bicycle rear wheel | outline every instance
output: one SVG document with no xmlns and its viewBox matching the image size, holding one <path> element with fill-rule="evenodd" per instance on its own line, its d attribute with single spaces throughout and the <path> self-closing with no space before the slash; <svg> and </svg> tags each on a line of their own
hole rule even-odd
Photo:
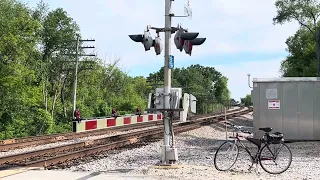
<svg viewBox="0 0 320 180">
<path fill-rule="evenodd" d="M 292 160 L 292 155 L 291 151 L 287 145 L 283 143 L 279 143 L 281 144 L 270 144 L 269 146 L 265 146 L 262 148 L 259 160 L 261 166 L 263 170 L 271 174 L 280 174 L 284 172 L 290 167 Z M 276 166 L 280 166 L 279 167 L 277 171 Z"/>
<path fill-rule="evenodd" d="M 226 141 L 218 148 L 215 154 L 214 161 L 215 168 L 220 171 L 226 171 L 230 169 L 235 163 L 237 159 L 239 154 L 239 150 L 238 145 L 234 142 Z"/>
</svg>

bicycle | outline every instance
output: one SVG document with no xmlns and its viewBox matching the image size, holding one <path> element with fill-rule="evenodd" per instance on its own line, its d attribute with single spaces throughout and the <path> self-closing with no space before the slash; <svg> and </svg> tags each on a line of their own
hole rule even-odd
<svg viewBox="0 0 320 180">
<path fill-rule="evenodd" d="M 226 171 L 233 167 L 237 160 L 239 155 L 239 144 L 245 149 L 250 158 L 252 164 L 250 166 L 248 170 L 251 170 L 253 164 L 260 165 L 265 172 L 272 174 L 280 174 L 286 171 L 290 167 L 292 160 L 292 154 L 290 149 L 284 142 L 283 133 L 277 132 L 270 134 L 272 127 L 259 128 L 259 130 L 264 131 L 264 136 L 260 139 L 255 138 L 242 136 L 237 132 L 241 132 L 247 134 L 252 134 L 251 132 L 242 130 L 242 126 L 237 126 L 229 123 L 236 131 L 236 137 L 229 137 L 235 140 L 227 141 L 220 145 L 215 154 L 214 161 L 215 168 L 220 171 Z M 279 171 L 273 171 L 267 168 L 267 166 L 262 163 L 268 160 L 277 164 L 276 160 L 277 160 L 280 153 L 283 152 L 283 148 L 289 152 L 289 156 L 285 158 L 289 162 L 284 168 Z M 218 166 L 219 163 L 218 156 L 223 150 L 224 146 L 231 147 L 233 151 L 234 149 L 236 153 L 234 156 L 234 160 L 231 160 L 231 165 L 224 169 Z M 243 144 L 239 138 L 244 138 L 251 143 L 258 147 L 257 153 L 253 156 L 248 149 L 248 147 Z M 278 145 L 278 147 L 271 150 L 270 145 Z M 226 164 L 226 158 L 222 158 L 222 163 Z M 264 151 L 269 152 L 270 156 L 264 155 Z M 278 163 L 283 165 L 283 162 Z M 229 150 L 228 151 L 224 154 L 227 154 Z"/>
</svg>

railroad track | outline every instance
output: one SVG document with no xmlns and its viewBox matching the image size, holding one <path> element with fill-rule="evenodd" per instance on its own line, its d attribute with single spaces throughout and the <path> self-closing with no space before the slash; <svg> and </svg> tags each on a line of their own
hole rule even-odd
<svg viewBox="0 0 320 180">
<path fill-rule="evenodd" d="M 19 139 L 7 140 L 2 141 L 2 144 L 0 144 L 0 151 L 6 151 L 14 149 L 17 149 L 29 146 L 38 145 L 40 145 L 52 143 L 65 141 L 73 139 L 86 137 L 91 136 L 96 136 L 117 132 L 127 131 L 139 128 L 144 128 L 154 126 L 158 126 L 164 124 L 160 121 L 152 121 L 150 122 L 140 123 L 127 125 L 125 126 L 121 126 L 96 130 L 82 132 L 80 133 L 65 133 L 49 135 L 28 137 Z"/>
<path fill-rule="evenodd" d="M 157 138 L 161 138 L 163 135 L 163 127 L 154 127 L 154 128 L 123 134 L 82 142 L 76 143 L 50 148 L 34 151 L 28 152 L 7 156 L 0 157 L 0 166 L 3 168 L 9 168 L 14 166 L 35 167 L 44 167 L 49 168 L 55 165 L 62 166 L 75 159 L 84 157 L 99 153 L 103 151 L 107 151 L 113 149 L 133 144 L 139 142 Z M 220 114 L 207 117 L 201 117 L 195 120 L 186 122 L 182 122 L 173 124 L 173 128 L 176 135 L 177 134 L 199 128 L 201 126 L 218 122 L 224 119 L 224 115 Z M 227 113 L 227 118 L 230 118 L 251 112 L 252 108 L 247 109 L 239 109 L 236 111 L 232 111 Z"/>
<path fill-rule="evenodd" d="M 97 136 L 106 134 L 110 133 L 127 131 L 140 128 L 144 128 L 163 125 L 163 121 L 150 121 L 152 122 L 147 122 L 115 127 L 96 130 L 82 132 L 80 133 L 73 133 L 75 132 L 65 133 L 55 134 L 39 136 L 31 136 L 23 138 L 15 139 L 9 139 L 0 141 L 0 151 L 3 151 L 2 152 L 11 150 L 16 149 L 37 145 L 41 145 L 58 142 L 61 142 L 78 138 L 81 138 L 91 136 Z M 201 115 L 197 115 L 190 118 L 188 119 L 192 120 L 194 119 L 209 116 L 207 115 L 205 116 Z M 227 112 L 233 112 L 237 110 L 232 109 L 234 110 L 230 110 Z M 216 113 L 215 114 L 211 114 L 211 115 L 222 114 L 220 113 Z M 177 121 L 179 120 L 175 120 L 175 122 Z"/>
<path fill-rule="evenodd" d="M 79 137 L 79 133 L 71 132 L 67 132 L 69 133 L 62 133 L 45 135 L 37 136 L 31 136 L 20 138 L 12 139 L 0 140 L 0 145 L 12 144 L 15 143 L 21 143 L 34 141 L 43 140 L 49 140 L 55 138 L 63 137 L 70 138 L 74 137 L 78 138 Z M 127 125 L 125 126 L 120 126 L 108 128 L 96 130 L 81 132 L 81 134 L 88 134 L 97 133 L 98 136 L 99 134 L 99 133 L 103 132 L 107 129 L 110 131 L 111 130 L 117 130 L 124 127 L 128 128 L 131 127 L 141 126 L 145 126 L 153 124 L 162 124 L 157 121 L 151 121 L 149 122 L 145 122 Z"/>
</svg>

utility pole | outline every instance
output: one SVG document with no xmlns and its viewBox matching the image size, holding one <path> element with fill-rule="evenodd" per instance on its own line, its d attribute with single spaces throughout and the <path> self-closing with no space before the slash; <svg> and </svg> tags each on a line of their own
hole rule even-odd
<svg viewBox="0 0 320 180">
<path fill-rule="evenodd" d="M 72 113 L 74 113 L 76 109 L 76 100 L 77 86 L 77 82 L 78 66 L 79 61 L 78 58 L 79 42 L 80 38 L 78 34 L 77 36 L 76 45 L 76 56 L 75 71 L 74 82 L 73 97 L 73 109 Z M 73 114 L 72 118 L 74 116 Z"/>
<path fill-rule="evenodd" d="M 169 109 L 170 107 L 170 102 L 169 97 L 170 99 L 171 81 L 171 70 L 169 67 L 169 60 L 171 40 L 171 0 L 165 0 L 165 43 L 164 54 L 165 52 L 164 59 L 164 109 Z M 168 164 L 166 154 L 170 147 L 169 140 L 170 142 L 170 124 L 169 120 L 168 111 L 164 111 L 164 137 L 163 152 L 164 156 L 162 158 L 162 162 L 166 162 L 166 164 Z M 176 151 L 174 151 L 175 153 L 176 155 Z"/>
<path fill-rule="evenodd" d="M 176 33 L 174 40 L 176 46 L 180 51 L 180 52 L 184 49 L 186 53 L 191 56 L 192 48 L 194 46 L 198 46 L 204 43 L 207 38 L 196 38 L 200 33 L 191 33 L 186 29 L 182 28 L 181 26 L 175 27 L 171 27 L 171 23 L 172 17 L 190 17 L 192 13 L 189 4 L 189 0 L 185 8 L 185 13 L 189 14 L 186 16 L 176 16 L 172 13 L 171 9 L 171 5 L 173 0 L 165 0 L 165 28 L 160 28 L 147 26 L 147 30 L 143 33 L 145 34 L 128 35 L 133 41 L 142 43 L 144 45 L 145 51 L 149 51 L 151 47 L 154 47 L 156 54 L 157 55 L 161 54 L 162 48 L 160 41 L 160 37 L 158 36 L 153 40 L 149 31 L 151 29 L 156 30 L 157 35 L 161 32 L 165 32 L 164 63 L 164 90 L 161 94 L 161 102 L 163 99 L 163 103 L 161 103 L 154 109 L 148 109 L 151 111 L 162 111 L 164 115 L 163 117 L 164 125 L 164 139 L 162 149 L 162 155 L 161 160 L 164 165 L 169 165 L 174 162 L 178 159 L 177 150 L 174 146 L 173 140 L 174 138 L 172 123 L 171 119 L 172 117 L 169 112 L 179 111 L 183 111 L 183 109 L 175 109 L 175 107 L 170 107 L 170 97 L 174 97 L 171 93 L 171 69 L 174 68 L 174 57 L 171 53 L 171 48 L 170 44 L 171 40 L 171 34 Z M 172 137 L 172 145 L 170 145 L 170 137 Z"/>
<path fill-rule="evenodd" d="M 75 65 L 75 70 L 74 68 L 75 73 L 74 78 L 73 98 L 73 107 L 72 116 L 74 120 L 74 113 L 76 109 L 77 91 L 77 87 L 78 71 L 79 61 L 79 57 L 86 56 L 96 56 L 93 54 L 81 54 L 79 53 L 80 49 L 96 48 L 93 46 L 88 46 L 78 47 L 81 45 L 78 43 L 83 42 L 92 42 L 96 40 L 88 40 L 90 39 L 82 40 L 80 39 L 79 35 L 77 35 L 76 44 Z"/>
</svg>

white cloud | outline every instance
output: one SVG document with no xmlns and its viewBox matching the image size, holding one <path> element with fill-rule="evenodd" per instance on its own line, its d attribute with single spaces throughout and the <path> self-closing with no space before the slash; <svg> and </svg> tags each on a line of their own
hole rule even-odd
<svg viewBox="0 0 320 180">
<path fill-rule="evenodd" d="M 171 54 L 175 56 L 176 67 L 184 64 L 197 63 L 206 66 L 198 59 L 203 59 L 204 56 L 208 57 L 213 54 L 227 54 L 245 52 L 245 54 L 256 53 L 268 54 L 285 52 L 285 40 L 290 36 L 294 34 L 298 27 L 297 23 L 288 23 L 284 25 L 273 25 L 272 20 L 276 13 L 275 0 L 266 0 L 262 1 L 256 0 L 189 0 L 193 13 L 192 21 L 187 18 L 173 18 L 172 26 L 176 26 L 179 23 L 190 31 L 196 31 L 200 32 L 199 37 L 207 37 L 206 42 L 200 47 L 195 47 L 191 57 L 177 50 L 172 42 Z M 121 63 L 126 71 L 141 68 L 149 70 L 152 67 L 159 67 L 163 66 L 163 53 L 156 57 L 153 49 L 145 53 L 142 44 L 135 43 L 129 39 L 128 34 L 138 34 L 143 32 L 149 24 L 153 26 L 164 27 L 164 0 L 93 0 L 89 1 L 69 0 L 46 0 L 52 8 L 63 7 L 80 26 L 84 38 L 96 38 L 95 46 L 101 58 L 105 58 L 105 53 L 109 56 L 116 56 L 121 58 Z M 229 78 L 228 85 L 233 97 L 238 100 L 245 95 L 250 93 L 250 89 L 247 84 L 247 73 L 251 73 L 252 77 L 276 77 L 280 76 L 279 70 L 281 60 L 285 57 L 264 61 L 240 62 L 223 65 L 215 65 L 216 69 Z M 183 15 L 183 9 L 185 0 L 177 0 L 172 2 L 172 9 L 175 15 Z M 242 54 L 241 59 L 246 59 Z M 160 38 L 164 39 L 162 33 Z"/>
<path fill-rule="evenodd" d="M 228 87 L 231 92 L 232 99 L 233 98 L 240 101 L 240 97 L 244 97 L 246 94 L 250 94 L 252 90 L 248 87 L 248 83 L 247 74 L 250 73 L 251 75 L 251 82 L 253 77 L 254 78 L 268 78 L 279 77 L 281 76 L 280 69 L 280 62 L 285 58 L 278 58 L 276 59 L 269 60 L 263 61 L 251 61 L 238 63 L 230 65 L 218 65 L 214 66 L 216 69 L 229 79 L 228 82 Z M 252 87 L 252 82 L 251 84 Z"/>
<path fill-rule="evenodd" d="M 180 52 L 173 47 L 171 52 L 177 57 L 176 60 L 186 60 L 190 59 L 194 60 L 201 55 L 219 54 L 244 52 L 283 52 L 286 46 L 284 41 L 297 30 L 297 23 L 291 23 L 284 25 L 272 25 L 272 19 L 276 14 L 276 10 L 274 4 L 275 0 L 262 1 L 252 0 L 244 0 L 240 1 L 230 0 L 203 0 L 199 1 L 193 0 L 189 0 L 193 13 L 192 21 L 187 18 L 173 18 L 172 26 L 182 23 L 183 27 L 187 28 L 191 31 L 200 31 L 199 37 L 207 37 L 206 42 L 200 47 L 195 47 L 191 58 Z M 163 54 L 155 58 L 153 49 L 146 53 L 143 50 L 143 46 L 130 40 L 127 34 L 135 34 L 142 33 L 148 24 L 159 27 L 164 26 L 164 1 L 144 0 L 135 1 L 125 0 L 103 0 L 80 1 L 72 0 L 68 1 L 58 0 L 48 0 L 49 4 L 53 4 L 63 7 L 74 19 L 80 25 L 82 32 L 84 38 L 96 38 L 96 44 L 99 55 L 110 54 L 116 54 L 129 58 L 124 58 L 125 64 L 141 64 L 153 62 L 161 62 L 163 59 Z M 172 10 L 177 15 L 183 15 L 183 9 L 185 1 L 180 0 L 172 2 Z"/>
<path fill-rule="evenodd" d="M 200 32 L 199 37 L 207 37 L 206 42 L 200 47 L 195 47 L 191 57 L 176 49 L 173 42 L 171 50 L 177 64 L 189 61 L 202 64 L 197 58 L 214 54 L 226 54 L 244 52 L 247 54 L 254 53 L 283 53 L 286 47 L 285 40 L 296 31 L 298 27 L 297 23 L 290 23 L 283 25 L 272 25 L 272 18 L 276 15 L 275 0 L 267 0 L 263 1 L 253 0 L 203 0 L 199 1 L 195 0 L 189 0 L 193 13 L 192 21 L 187 18 L 173 18 L 172 26 L 176 26 L 179 23 L 190 31 L 196 31 Z M 67 1 L 61 0 L 48 0 L 48 3 L 55 8 L 59 6 L 64 8 L 80 26 L 84 38 L 96 38 L 95 45 L 100 56 L 104 57 L 106 53 L 108 56 L 116 55 L 122 58 L 121 64 L 128 70 L 135 68 L 148 68 L 148 66 L 163 66 L 163 53 L 156 57 L 153 49 L 145 53 L 142 44 L 135 43 L 129 39 L 128 34 L 138 34 L 143 32 L 148 24 L 159 27 L 164 26 L 164 0 L 138 0 L 134 1 L 128 0 L 97 0 L 85 1 L 71 0 Z M 280 58 L 275 60 L 252 62 L 240 62 L 236 65 L 220 65 L 215 67 L 229 78 L 229 86 L 232 92 L 232 96 L 238 99 L 251 91 L 247 85 L 247 73 L 250 72 L 253 77 L 273 77 L 279 75 Z M 175 15 L 183 15 L 184 0 L 172 1 L 172 9 Z"/>
</svg>

